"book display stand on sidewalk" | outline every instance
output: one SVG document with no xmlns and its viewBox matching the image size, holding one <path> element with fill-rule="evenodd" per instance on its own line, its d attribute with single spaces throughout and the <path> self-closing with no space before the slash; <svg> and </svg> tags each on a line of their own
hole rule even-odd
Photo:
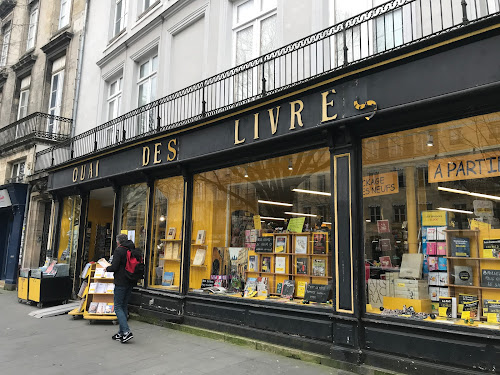
<svg viewBox="0 0 500 375">
<path fill-rule="evenodd" d="M 79 294 L 82 299 L 79 307 L 68 313 L 74 317 L 80 316 L 87 320 L 91 324 L 95 321 L 116 321 L 116 315 L 114 312 L 114 278 L 112 272 L 106 272 L 104 266 L 100 264 L 101 260 L 98 263 L 90 264 L 85 274 L 86 278 L 82 283 Z"/>
</svg>

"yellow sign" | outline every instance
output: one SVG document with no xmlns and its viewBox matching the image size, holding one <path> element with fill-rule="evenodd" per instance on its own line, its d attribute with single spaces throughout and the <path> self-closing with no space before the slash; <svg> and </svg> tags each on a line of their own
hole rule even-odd
<svg viewBox="0 0 500 375">
<path fill-rule="evenodd" d="M 463 311 L 461 315 L 462 320 L 463 319 L 468 319 L 466 320 L 470 319 L 470 311 Z"/>
<path fill-rule="evenodd" d="M 446 213 L 445 211 L 435 210 L 432 210 L 428 211 L 423 211 L 422 214 L 422 226 L 445 226 L 447 225 L 446 218 Z"/>
<path fill-rule="evenodd" d="M 395 170 L 394 172 L 382 173 L 383 174 L 370 175 L 363 177 L 363 197 L 367 197 L 378 196 L 382 195 L 395 194 L 399 192 L 398 174 Z"/>
<path fill-rule="evenodd" d="M 305 217 L 301 217 L 299 218 L 291 218 L 289 221 L 287 229 L 289 232 L 293 232 L 300 233 L 303 231 L 303 227 L 305 222 Z"/>
<path fill-rule="evenodd" d="M 500 151 L 488 152 L 478 154 L 472 154 L 448 158 L 429 160 L 428 165 L 428 169 L 429 183 L 470 179 L 474 179 L 500 176 Z"/>
<path fill-rule="evenodd" d="M 487 322 L 490 323 L 498 323 L 497 314 L 495 313 L 488 313 L 486 314 L 487 316 Z"/>
<path fill-rule="evenodd" d="M 253 216 L 254 224 L 254 229 L 259 230 L 261 229 L 261 219 L 260 215 L 255 215 Z"/>
</svg>

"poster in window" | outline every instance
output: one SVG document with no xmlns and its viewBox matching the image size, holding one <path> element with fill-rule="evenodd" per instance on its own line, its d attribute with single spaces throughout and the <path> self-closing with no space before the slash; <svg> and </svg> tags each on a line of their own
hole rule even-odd
<svg viewBox="0 0 500 375">
<path fill-rule="evenodd" d="M 389 233 L 390 231 L 389 220 L 377 220 L 377 225 L 378 233 Z"/>
</svg>

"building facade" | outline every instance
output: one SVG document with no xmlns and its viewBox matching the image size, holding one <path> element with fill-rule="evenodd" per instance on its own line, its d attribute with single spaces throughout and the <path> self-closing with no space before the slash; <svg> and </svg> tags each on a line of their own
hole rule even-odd
<svg viewBox="0 0 500 375">
<path fill-rule="evenodd" d="M 36 170 L 48 174 L 48 190 L 57 197 L 48 246 L 55 259 L 70 264 L 76 290 L 84 264 L 111 255 L 115 235 L 125 232 L 143 251 L 147 267 L 145 278 L 134 292 L 130 307 L 141 315 L 218 330 L 320 353 L 336 360 L 382 367 L 405 373 L 466 374 L 496 371 L 499 334 L 498 225 L 499 87 L 500 3 L 486 0 L 445 2 L 400 0 L 383 3 L 361 2 L 357 5 L 327 1 L 228 1 L 120 2 L 90 4 L 75 136 L 36 154 Z"/>
<path fill-rule="evenodd" d="M 6 288 L 14 288 L 16 283 L 20 254 L 24 254 L 23 267 L 36 267 L 45 260 L 52 199 L 46 190 L 47 176 L 36 174 L 34 168 L 36 153 L 70 137 L 73 131 L 72 122 L 75 94 L 77 82 L 78 54 L 81 48 L 83 27 L 85 23 L 86 1 L 62 1 L 48 2 L 24 0 L 20 1 L 1 1 L 0 6 L 2 48 L 0 56 L 1 77 L 0 82 L 0 136 L 1 140 L 0 169 L 0 185 L 6 199 L 10 198 L 11 204 L 2 205 L 2 221 L 9 230 L 3 233 L 5 237 L 0 240 L 0 279 L 5 279 Z M 22 229 L 30 227 L 27 232 Z"/>
</svg>

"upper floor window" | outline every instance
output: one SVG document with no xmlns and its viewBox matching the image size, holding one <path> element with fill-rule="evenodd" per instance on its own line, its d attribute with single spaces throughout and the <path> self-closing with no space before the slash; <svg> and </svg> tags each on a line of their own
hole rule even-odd
<svg viewBox="0 0 500 375">
<path fill-rule="evenodd" d="M 121 111 L 122 89 L 122 84 L 123 78 L 121 77 L 116 80 L 110 83 L 108 90 L 108 100 L 107 98 L 108 106 L 108 120 L 114 119 L 120 115 Z"/>
<path fill-rule="evenodd" d="M 25 165 L 25 161 L 19 161 L 17 162 L 12 164 L 11 171 L 11 178 L 13 182 L 18 182 L 22 180 L 24 176 Z"/>
<path fill-rule="evenodd" d="M 55 116 L 60 116 L 61 112 L 63 92 L 64 76 L 65 61 L 65 57 L 63 57 L 53 62 L 51 81 L 48 114 Z M 56 133 L 59 131 L 58 126 L 58 121 L 53 118 L 48 118 L 47 133 Z"/>
<path fill-rule="evenodd" d="M 380 16 L 376 18 L 376 25 L 375 29 L 376 35 L 376 52 L 381 52 L 398 46 L 403 44 L 403 28 L 402 9 L 397 9 Z"/>
<path fill-rule="evenodd" d="M 30 88 L 30 82 L 31 78 L 32 77 L 28 76 L 21 81 L 20 92 L 19 101 L 18 114 L 17 118 L 18 120 L 22 118 L 27 116 L 28 112 L 28 103 Z"/>
<path fill-rule="evenodd" d="M 59 21 L 58 28 L 60 29 L 69 24 L 70 12 L 71 4 L 71 0 L 61 0 L 60 7 Z"/>
<path fill-rule="evenodd" d="M 7 62 L 7 58 L 9 47 L 11 31 L 11 27 L 10 22 L 8 25 L 3 28 L 2 33 L 3 34 L 1 51 L 0 56 L 0 67 L 6 66 Z"/>
<path fill-rule="evenodd" d="M 115 13 L 113 35 L 114 36 L 118 35 L 125 27 L 126 23 L 127 9 L 127 1 L 125 0 L 116 0 Z"/>
<path fill-rule="evenodd" d="M 26 49 L 28 50 L 34 47 L 35 43 L 37 27 L 38 19 L 38 11 L 39 9 L 38 2 L 35 2 L 32 6 L 30 10 L 29 23 L 28 27 L 27 44 Z"/>
<path fill-rule="evenodd" d="M 139 65 L 138 90 L 138 106 L 142 106 L 156 99 L 156 94 L 157 78 L 158 56 L 156 55 Z"/>
<path fill-rule="evenodd" d="M 141 1 L 142 9 L 140 10 L 144 11 L 149 8 L 150 4 L 151 4 L 151 0 L 143 0 Z"/>
<path fill-rule="evenodd" d="M 235 63 L 238 65 L 258 56 L 265 54 L 275 49 L 277 45 L 276 37 L 277 27 L 276 23 L 277 17 L 276 12 L 277 0 L 246 0 L 235 3 L 235 10 L 233 16 L 233 29 L 235 37 Z"/>
</svg>

